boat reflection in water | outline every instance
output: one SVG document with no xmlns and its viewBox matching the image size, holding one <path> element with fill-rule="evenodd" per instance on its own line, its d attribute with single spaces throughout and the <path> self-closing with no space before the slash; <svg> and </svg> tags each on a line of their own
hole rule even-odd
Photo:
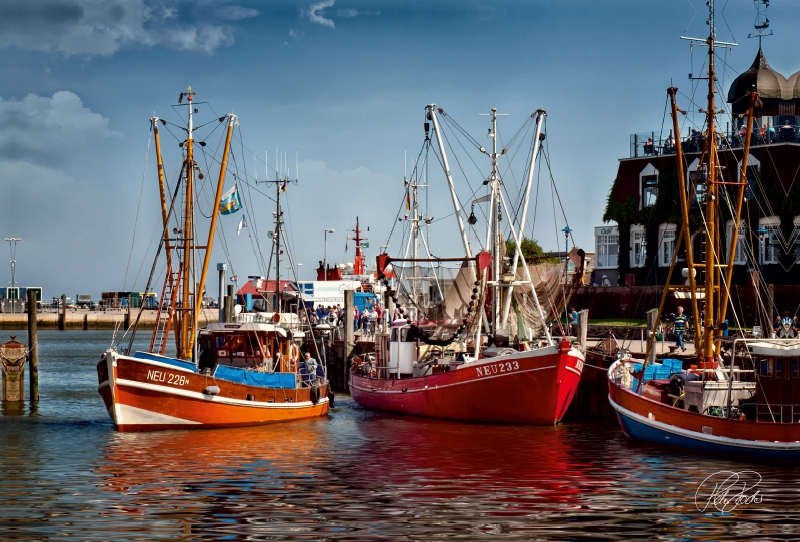
<svg viewBox="0 0 800 542">
<path fill-rule="evenodd" d="M 631 496 L 642 483 L 641 473 L 630 469 L 623 456 L 619 469 L 608 469 L 608 459 L 621 449 L 610 428 L 605 438 L 587 437 L 576 426 L 524 427 L 465 424 L 368 412 L 345 400 L 344 408 L 337 409 L 340 419 L 317 419 L 270 426 L 212 431 L 114 434 L 96 474 L 104 478 L 103 489 L 113 495 L 108 513 L 148 524 L 148 532 L 200 534 L 294 537 L 300 532 L 313 538 L 351 535 L 408 536 L 509 531 L 536 536 L 563 531 L 568 516 L 578 523 L 596 526 L 612 516 L 631 514 Z M 653 476 L 663 481 L 665 472 L 654 469 Z M 588 448 L 601 459 L 593 462 L 587 455 Z M 659 490 L 659 498 L 670 490 Z M 674 489 L 683 496 L 683 488 Z"/>
</svg>

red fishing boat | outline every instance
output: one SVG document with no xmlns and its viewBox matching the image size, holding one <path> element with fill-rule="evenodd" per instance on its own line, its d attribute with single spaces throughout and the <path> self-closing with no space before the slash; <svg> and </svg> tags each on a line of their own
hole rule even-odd
<svg viewBox="0 0 800 542">
<path fill-rule="evenodd" d="M 377 260 L 378 275 L 403 315 L 376 336 L 375 355 L 355 358 L 350 374 L 349 389 L 355 401 L 366 407 L 422 416 L 468 421 L 553 425 L 560 421 L 573 398 L 582 373 L 584 358 L 582 346 L 567 338 L 555 341 L 548 328 L 547 318 L 560 315 L 569 296 L 563 262 L 529 265 L 521 249 L 533 172 L 542 139 L 543 109 L 530 117 L 537 118 L 524 199 L 517 222 L 502 232 L 501 216 L 514 217 L 503 193 L 496 159 L 503 154 L 496 149 L 497 113 L 493 108 L 490 135 L 495 142 L 492 157 L 492 174 L 486 182 L 490 193 L 472 203 L 489 202 L 487 243 L 492 249 L 473 256 L 464 226 L 442 139 L 439 117 L 445 112 L 429 104 L 427 114 L 425 145 L 431 145 L 430 128 L 432 123 L 456 215 L 466 257 L 438 258 L 431 256 L 420 225 L 433 221 L 420 213 L 417 192 L 420 186 L 413 174 L 404 202 L 410 229 L 406 251 L 411 257 L 395 258 L 382 253 Z M 420 287 L 421 262 L 438 268 L 450 261 L 459 266 L 447 289 L 440 277 L 428 273 L 429 288 Z M 514 240 L 514 257 L 505 257 L 504 232 Z M 422 241 L 428 256 L 419 256 L 418 241 Z M 573 276 L 579 282 L 583 260 Z M 476 221 L 473 211 L 467 221 L 473 226 Z M 546 311 L 540 300 L 547 299 Z"/>
<path fill-rule="evenodd" d="M 187 139 L 180 143 L 183 150 L 181 174 L 171 196 L 167 190 L 158 131 L 159 118 L 152 118 L 162 210 L 162 237 L 146 291 L 150 290 L 160 254 L 166 256 L 164 284 L 148 352 L 133 352 L 139 316 L 126 333 L 129 338 L 127 348 L 109 347 L 97 365 L 99 392 L 118 431 L 139 431 L 231 427 L 264 424 L 326 415 L 330 402 L 325 366 L 302 358 L 299 344 L 304 335 L 296 315 L 284 312 L 280 294 L 277 307 L 271 313 L 244 313 L 230 310 L 223 322 L 200 327 L 200 315 L 205 310 L 202 299 L 219 214 L 229 214 L 237 209 L 236 189 L 223 203 L 222 196 L 232 131 L 239 120 L 232 114 L 219 118 L 227 127 L 214 203 L 206 242 L 202 246 L 194 216 L 196 193 L 195 179 L 204 177 L 193 157 L 195 104 L 191 88 L 180 97 L 188 111 Z M 276 244 L 281 239 L 280 194 L 278 190 Z M 174 355 L 166 355 L 170 336 L 174 337 Z M 276 187 L 286 184 L 287 180 L 276 180 Z"/>
</svg>

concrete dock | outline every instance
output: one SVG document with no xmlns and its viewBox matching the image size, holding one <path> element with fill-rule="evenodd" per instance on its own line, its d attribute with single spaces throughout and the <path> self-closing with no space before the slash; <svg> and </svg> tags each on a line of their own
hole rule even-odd
<svg viewBox="0 0 800 542">
<path fill-rule="evenodd" d="M 86 309 L 68 309 L 66 312 L 65 329 L 84 330 L 113 329 L 118 326 L 122 328 L 126 314 L 126 310 L 93 311 Z M 0 313 L 0 330 L 16 330 L 27 329 L 28 313 Z M 37 312 L 37 325 L 39 329 L 58 329 L 59 312 L 45 309 Z M 153 329 L 158 311 L 152 310 L 143 310 L 140 319 L 140 328 L 147 329 Z M 201 326 L 218 321 L 218 309 L 208 309 L 201 312 L 199 320 Z M 130 315 L 131 323 L 137 318 L 138 309 L 133 309 Z"/>
</svg>

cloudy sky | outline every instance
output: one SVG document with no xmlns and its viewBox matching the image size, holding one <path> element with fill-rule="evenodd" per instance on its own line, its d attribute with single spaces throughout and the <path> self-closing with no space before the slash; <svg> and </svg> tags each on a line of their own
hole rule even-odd
<svg viewBox="0 0 800 542">
<path fill-rule="evenodd" d="M 630 133 L 659 130 L 664 122 L 665 90 L 672 81 L 691 96 L 687 73 L 701 70 L 703 50 L 678 39 L 680 35 L 705 36 L 705 1 L 635 2 L 619 0 L 500 1 L 332 0 L 319 1 L 4 0 L 0 5 L 0 176 L 5 197 L 0 222 L 2 237 L 21 237 L 17 252 L 17 280 L 20 286 L 43 286 L 46 296 L 144 288 L 159 210 L 149 118 L 154 114 L 180 124 L 183 111 L 172 107 L 189 84 L 197 93 L 202 123 L 231 111 L 239 116 L 232 173 L 249 185 L 245 211 L 251 226 L 235 236 L 240 214 L 220 219 L 228 255 L 216 244 L 213 262 L 230 260 L 239 276 L 263 273 L 262 257 L 252 250 L 258 236 L 265 261 L 273 203 L 258 192 L 274 193 L 263 185 L 265 149 L 273 178 L 276 146 L 287 155 L 291 178 L 299 155 L 299 183 L 289 187 L 286 197 L 290 244 L 302 279 L 311 279 L 316 262 L 324 257 L 324 228 L 336 229 L 328 238 L 329 262 L 352 261 L 352 243 L 345 253 L 345 235 L 357 216 L 370 228 L 370 263 L 382 244 L 401 245 L 397 229 L 389 238 L 401 203 L 406 152 L 409 165 L 423 145 L 423 106 L 435 102 L 478 141 L 488 147 L 486 112 L 493 106 L 510 115 L 501 119 L 500 130 L 506 141 L 539 107 L 548 110 L 548 156 L 576 244 L 593 251 L 593 227 L 601 224 L 604 203 L 620 158 L 628 155 Z M 751 0 L 718 1 L 718 37 L 741 45 L 723 56 L 727 64 L 720 77 L 725 84 L 751 64 L 758 42 L 747 38 L 756 14 Z M 769 16 L 775 33 L 763 46 L 772 66 L 787 76 L 800 68 L 793 41 L 800 10 L 785 0 L 771 3 Z M 562 248 L 564 219 L 554 211 L 547 182 L 542 185 L 535 230 L 527 232 L 548 249 Z M 441 218 L 452 213 L 443 175 L 431 164 L 429 171 L 428 214 Z M 432 251 L 441 256 L 460 255 L 453 216 L 430 229 Z M 175 125 L 161 131 L 168 174 L 174 176 L 179 158 Z M 476 164 L 464 169 L 473 186 L 489 170 L 487 158 L 471 153 Z M 470 198 L 460 167 L 453 166 L 457 188 Z M 0 251 L 0 275 L 4 284 L 10 274 Z M 210 134 L 208 150 L 214 148 L 222 130 Z"/>
</svg>

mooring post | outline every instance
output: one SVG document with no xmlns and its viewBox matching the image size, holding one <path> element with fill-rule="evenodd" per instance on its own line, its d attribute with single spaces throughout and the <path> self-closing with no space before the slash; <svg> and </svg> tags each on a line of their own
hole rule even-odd
<svg viewBox="0 0 800 542">
<path fill-rule="evenodd" d="M 588 321 L 588 309 L 582 309 L 578 314 L 578 338 L 581 348 L 585 350 L 587 347 Z"/>
<path fill-rule="evenodd" d="M 127 309 L 124 317 L 123 327 L 126 331 L 130 326 L 131 302 L 131 299 L 132 301 L 131 295 L 127 296 Z"/>
<path fill-rule="evenodd" d="M 354 324 L 354 290 L 345 290 L 344 295 L 344 321 L 345 327 L 343 351 L 343 384 L 342 389 L 347 391 L 349 378 L 348 361 L 355 347 Z"/>
<path fill-rule="evenodd" d="M 38 403 L 39 399 L 38 376 L 38 345 L 37 322 L 37 306 L 36 291 L 32 290 L 27 290 L 28 314 L 28 352 L 30 404 Z"/>
<path fill-rule="evenodd" d="M 235 305 L 233 301 L 234 297 L 234 285 L 227 285 L 227 299 L 225 303 L 225 322 L 228 323 L 233 322 L 234 318 L 234 305 Z"/>
<path fill-rule="evenodd" d="M 388 290 L 385 290 L 383 293 L 384 312 L 383 323 L 384 331 L 388 332 L 391 328 L 392 320 L 393 320 L 394 304 Z"/>
<path fill-rule="evenodd" d="M 225 305 L 226 307 L 225 299 L 223 295 L 225 290 L 225 272 L 227 269 L 227 263 L 218 263 L 217 268 L 219 272 L 219 297 L 218 299 L 219 303 L 218 322 L 225 322 Z"/>
<path fill-rule="evenodd" d="M 66 326 L 66 294 L 62 294 L 61 297 L 61 307 L 60 305 L 61 313 L 59 316 L 58 327 L 59 330 L 65 330 Z"/>
<path fill-rule="evenodd" d="M 2 381 L 2 401 L 3 407 L 18 410 L 24 406 L 24 377 L 24 367 L 26 360 L 26 354 L 25 345 L 15 341 L 16 337 L 12 335 L 9 341 L 0 345 L 0 378 Z"/>
<path fill-rule="evenodd" d="M 645 337 L 649 342 L 651 334 L 657 319 L 658 313 L 658 309 L 652 309 L 646 312 L 647 326 L 647 332 Z M 655 362 L 656 355 L 656 351 L 655 344 L 653 344 L 648 361 L 649 365 Z M 647 352 L 642 352 L 645 354 Z"/>
</svg>

